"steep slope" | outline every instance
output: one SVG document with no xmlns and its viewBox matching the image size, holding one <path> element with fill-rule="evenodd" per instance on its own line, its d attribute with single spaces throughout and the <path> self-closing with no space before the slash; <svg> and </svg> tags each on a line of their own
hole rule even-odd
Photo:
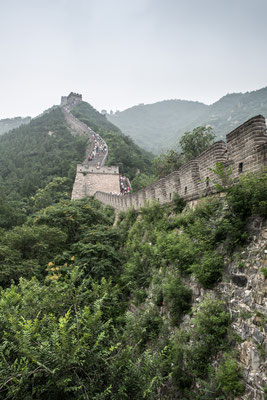
<svg viewBox="0 0 267 400">
<path fill-rule="evenodd" d="M 198 118 L 190 124 L 192 128 L 199 125 L 208 124 L 213 127 L 217 137 L 224 139 L 226 134 L 251 117 L 258 114 L 263 114 L 267 119 L 267 87 L 256 91 L 244 93 L 237 93 L 229 94 L 223 97 L 218 101 L 208 107 L 206 113 Z"/>
<path fill-rule="evenodd" d="M 265 177 L 243 177 L 239 183 L 228 190 L 224 198 L 203 198 L 195 208 L 181 211 L 183 206 L 179 201 L 163 206 L 156 203 L 136 212 L 132 210 L 120 215 L 116 227 L 111 209 L 102 207 L 95 199 L 89 198 L 82 201 L 65 201 L 40 210 L 22 226 L 3 232 L 0 238 L 1 259 L 0 289 L 0 375 L 1 399 L 7 399 L 122 400 L 152 400 L 263 399 L 266 383 L 264 351 L 266 343 L 264 296 L 266 270 L 264 266 L 266 230 L 264 202 L 267 188 Z"/>
<path fill-rule="evenodd" d="M 136 174 L 137 170 L 147 173 L 152 173 L 152 163 L 151 163 L 153 156 L 148 152 L 142 149 L 134 143 L 134 142 L 129 136 L 125 136 L 119 129 L 106 119 L 106 117 L 98 112 L 89 104 L 85 102 L 80 102 L 72 110 L 72 114 L 91 128 L 96 132 L 100 134 L 102 138 L 106 141 L 109 151 L 108 158 L 106 162 L 107 165 L 115 165 L 119 166 L 121 174 L 126 174 L 131 180 Z"/>
<path fill-rule="evenodd" d="M 245 93 L 235 93 L 226 95 L 210 106 L 201 103 L 178 100 L 170 100 L 148 105 L 140 105 L 112 115 L 107 115 L 108 120 L 118 126 L 124 133 L 129 135 L 141 146 L 155 153 L 159 153 L 169 147 L 174 146 L 186 130 L 191 130 L 197 126 L 211 125 L 214 129 L 216 136 L 220 139 L 224 139 L 226 134 L 245 121 L 254 115 L 261 114 L 267 117 L 267 87 L 259 90 Z"/>
<path fill-rule="evenodd" d="M 9 118 L 1 119 L 0 122 L 0 135 L 1 135 L 13 129 L 17 128 L 23 124 L 27 124 L 30 122 L 31 118 L 32 117 L 24 117 L 26 118 L 19 117 L 15 117 L 13 118 Z"/>
<path fill-rule="evenodd" d="M 130 136 L 142 147 L 147 149 L 155 153 L 159 153 L 162 149 L 167 148 L 173 144 L 177 138 L 177 128 L 180 127 L 182 128 L 187 126 L 191 121 L 201 115 L 206 110 L 207 106 L 202 103 L 180 100 L 168 100 L 152 104 L 135 106 L 124 111 L 116 113 L 112 115 L 107 115 L 107 119 L 116 125 L 126 134 Z"/>
<path fill-rule="evenodd" d="M 85 138 L 75 137 L 70 133 L 61 110 L 57 108 L 39 117 L 32 120 L 28 125 L 24 125 L 0 137 L 0 168 L 1 192 L 10 198 L 27 198 L 35 193 L 37 189 L 42 188 L 55 177 L 68 177 L 74 180 L 76 164 L 83 159 L 86 140 Z"/>
<path fill-rule="evenodd" d="M 64 176 L 72 174 L 72 163 L 75 158 L 83 160 L 85 142 L 70 134 L 61 109 L 57 108 L 30 123 L 0 138 L 2 189 L 13 202 L 23 196 L 21 178 L 32 180 L 38 178 L 25 194 L 28 216 L 20 223 L 7 224 L 2 201 L 0 209 L 0 399 L 7 399 L 122 400 L 150 400 L 263 399 L 267 381 L 265 373 L 266 327 L 265 289 L 267 276 L 265 246 L 267 234 L 266 222 L 267 174 L 242 175 L 239 182 L 227 189 L 223 197 L 201 198 L 194 207 L 186 207 L 178 196 L 171 204 L 160 205 L 158 201 L 137 211 L 131 209 L 121 214 L 114 226 L 114 214 L 110 207 L 104 208 L 94 197 L 78 201 L 47 199 L 52 184 L 58 196 L 58 184 Z M 98 126 L 94 128 L 122 146 L 127 143 L 123 135 Z M 84 114 L 88 110 L 88 125 L 92 106 L 82 104 Z"/>
<path fill-rule="evenodd" d="M 8 228 L 24 222 L 27 215 L 64 198 L 70 198 L 76 171 L 77 164 L 84 161 L 88 147 L 88 135 L 79 135 L 71 129 L 61 108 L 53 106 L 27 124 L 2 135 L 0 139 L 0 227 Z M 119 165 L 121 173 L 126 174 L 131 180 L 139 169 L 145 172 L 150 172 L 152 168 L 152 155 L 139 148 L 130 138 L 123 135 L 118 128 L 113 125 L 87 103 L 81 103 L 75 107 L 74 112 L 78 113 L 79 118 L 101 135 L 108 144 L 109 150 L 107 165 Z"/>
</svg>

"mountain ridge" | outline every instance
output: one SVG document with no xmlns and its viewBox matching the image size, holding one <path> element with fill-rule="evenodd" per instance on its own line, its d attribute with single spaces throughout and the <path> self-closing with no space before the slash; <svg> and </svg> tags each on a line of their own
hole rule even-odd
<svg viewBox="0 0 267 400">
<path fill-rule="evenodd" d="M 0 119 L 0 135 L 1 135 L 24 124 L 28 124 L 31 120 L 31 118 L 30 116 L 26 117 L 22 117 L 18 116 L 19 117 Z"/>
<path fill-rule="evenodd" d="M 225 135 L 251 117 L 260 114 L 267 118 L 267 87 L 258 90 L 242 93 L 233 93 L 227 94 L 214 103 L 210 105 L 195 101 L 175 99 L 171 100 L 165 100 L 150 104 L 137 105 L 120 112 L 113 114 L 107 114 L 107 119 L 111 122 L 119 127 L 125 134 L 130 136 L 139 145 L 156 154 L 160 153 L 168 148 L 175 146 L 185 131 L 191 130 L 197 126 L 208 125 L 212 126 L 216 135 L 217 139 L 225 139 Z"/>
</svg>

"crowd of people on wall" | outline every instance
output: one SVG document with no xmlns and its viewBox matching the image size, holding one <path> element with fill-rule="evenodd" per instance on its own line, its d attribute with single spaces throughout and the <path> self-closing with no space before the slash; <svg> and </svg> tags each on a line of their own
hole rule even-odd
<svg viewBox="0 0 267 400">
<path fill-rule="evenodd" d="M 95 133 L 92 133 L 93 144 L 93 148 L 92 150 L 88 156 L 88 162 L 95 161 L 98 168 L 101 166 L 101 162 L 103 158 L 107 151 L 107 146 L 106 144 L 99 134 Z M 129 179 L 125 176 L 120 175 L 120 194 L 123 195 L 130 193 L 131 189 L 131 185 Z"/>
<path fill-rule="evenodd" d="M 88 157 L 88 161 L 93 161 L 96 157 L 98 158 L 104 156 L 107 151 L 107 147 L 105 143 L 98 133 L 94 133 L 92 134 L 93 144 L 93 148 L 91 152 Z M 99 160 L 98 165 L 100 165 L 100 161 Z"/>
<path fill-rule="evenodd" d="M 131 189 L 131 187 L 129 179 L 125 176 L 120 176 L 120 193 L 123 195 L 130 193 Z"/>
</svg>

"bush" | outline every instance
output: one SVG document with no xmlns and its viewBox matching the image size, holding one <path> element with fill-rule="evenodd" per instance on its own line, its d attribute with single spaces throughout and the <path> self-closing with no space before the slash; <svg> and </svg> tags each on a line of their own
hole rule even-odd
<svg viewBox="0 0 267 400">
<path fill-rule="evenodd" d="M 129 208 L 126 212 L 120 212 L 118 219 L 117 225 L 119 226 L 127 233 L 130 228 L 132 227 L 136 220 L 138 215 L 138 211 L 133 208 Z M 125 237 L 127 236 L 125 235 L 124 235 Z"/>
<path fill-rule="evenodd" d="M 140 244 L 140 247 L 132 254 L 124 268 L 124 271 L 122 276 L 122 280 L 129 288 L 134 289 L 141 288 L 149 286 L 152 271 L 155 265 L 157 267 L 158 260 L 156 257 L 154 247 L 148 244 L 149 243 Z"/>
<path fill-rule="evenodd" d="M 173 208 L 176 213 L 180 213 L 182 212 L 186 205 L 186 201 L 181 197 L 180 197 L 178 193 L 174 193 L 173 198 Z"/>
<path fill-rule="evenodd" d="M 158 252 L 162 258 L 164 257 L 175 266 L 183 273 L 187 273 L 191 272 L 190 269 L 191 266 L 199 256 L 199 252 L 198 248 L 189 236 L 185 233 L 178 235 L 175 231 L 170 233 L 159 236 L 157 244 L 158 248 Z"/>
<path fill-rule="evenodd" d="M 205 252 L 199 263 L 194 263 L 191 267 L 191 269 L 194 274 L 201 285 L 205 288 L 211 288 L 217 283 L 221 280 L 222 274 L 223 264 L 223 260 L 222 256 L 218 255 L 219 254 L 215 252 L 209 251 Z"/>
<path fill-rule="evenodd" d="M 160 219 L 161 220 L 164 215 L 165 214 L 164 209 L 158 202 L 154 202 L 153 204 L 146 207 L 141 208 L 141 212 L 140 213 L 142 216 L 142 220 L 143 220 L 145 224 L 157 223 Z"/>
<path fill-rule="evenodd" d="M 267 174 L 263 172 L 264 173 L 253 174 L 249 174 L 245 175 L 240 178 L 240 182 L 235 185 L 228 190 L 227 201 L 232 212 L 234 216 L 238 217 L 239 219 L 246 218 L 252 215 L 259 215 L 265 217 L 267 216 Z"/>
<path fill-rule="evenodd" d="M 220 365 L 216 376 L 219 386 L 224 394 L 226 395 L 228 399 L 233 399 L 237 396 L 241 396 L 245 389 L 244 384 L 241 380 L 242 376 L 241 373 L 240 368 L 235 360 L 228 355 L 226 355 L 225 359 L 221 365 Z"/>
<path fill-rule="evenodd" d="M 191 306 L 191 299 L 192 293 L 190 289 L 183 285 L 182 280 L 178 277 L 173 277 L 169 276 L 166 280 L 163 285 L 163 295 L 164 299 L 169 307 L 170 311 L 171 318 L 171 322 L 174 326 L 180 323 L 183 315 L 190 310 Z"/>
<path fill-rule="evenodd" d="M 218 300 L 206 299 L 208 300 L 203 301 L 196 311 L 192 321 L 193 325 L 190 336 L 192 343 L 188 350 L 188 364 L 189 368 L 196 377 L 202 377 L 206 375 L 208 370 L 208 366 L 211 358 L 218 351 L 223 348 L 226 344 L 225 340 L 230 322 L 230 314 L 224 310 L 224 306 L 222 302 Z"/>
<path fill-rule="evenodd" d="M 152 342 L 158 338 L 163 323 L 160 315 L 157 308 L 158 307 L 154 307 L 142 309 L 135 312 L 136 313 L 128 312 L 126 315 L 126 326 L 124 332 L 124 336 L 127 343 L 138 344 L 142 351 L 148 343 Z"/>
</svg>

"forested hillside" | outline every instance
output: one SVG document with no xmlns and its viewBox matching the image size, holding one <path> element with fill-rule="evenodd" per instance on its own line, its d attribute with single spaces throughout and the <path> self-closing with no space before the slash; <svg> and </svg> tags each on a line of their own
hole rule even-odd
<svg viewBox="0 0 267 400">
<path fill-rule="evenodd" d="M 77 162 L 83 161 L 86 139 L 72 136 L 66 125 L 64 117 L 60 109 L 58 108 L 32 120 L 31 122 L 1 136 L 0 141 L 0 194 L 1 198 L 0 215 L 0 226 L 9 227 L 23 222 L 28 214 L 32 213 L 35 207 L 39 208 L 43 205 L 48 205 L 52 201 L 51 197 L 52 193 L 60 198 L 60 192 L 64 198 L 70 198 Z"/>
<path fill-rule="evenodd" d="M 51 204 L 57 196 L 57 201 L 63 198 L 70 198 L 73 183 L 75 176 L 77 163 L 84 161 L 86 139 L 72 135 L 67 125 L 60 107 L 53 107 L 29 123 L 0 136 L 0 194 L 1 198 L 0 215 L 0 226 L 6 227 L 15 225 L 25 220 L 26 216 L 43 206 Z M 125 174 L 132 179 L 138 171 L 152 173 L 152 155 L 139 148 L 130 138 L 123 135 L 118 128 L 113 125 L 87 103 L 83 103 L 76 107 L 75 112 L 79 118 L 104 137 L 109 147 L 109 155 L 107 161 L 109 165 L 119 165 L 121 173 Z"/>
<path fill-rule="evenodd" d="M 174 399 L 203 400 L 209 398 L 232 399 L 241 395 L 245 389 L 240 366 L 238 347 L 242 339 L 233 331 L 233 324 L 245 318 L 240 310 L 234 316 L 230 311 L 231 297 L 218 298 L 216 290 L 226 271 L 227 260 L 233 259 L 241 267 L 240 251 L 250 242 L 246 222 L 251 215 L 266 215 L 266 179 L 249 177 L 228 191 L 225 199 L 206 199 L 194 210 L 181 212 L 185 204 L 177 197 L 172 206 L 153 205 L 142 209 L 138 214 L 133 210 L 120 215 L 118 225 L 113 227 L 114 215 L 111 209 L 103 207 L 93 199 L 72 202 L 64 200 L 35 212 L 24 224 L 1 232 L 0 245 L 0 285 L 0 399 L 77 399 L 81 400 L 118 399 Z M 204 293 L 193 308 L 194 295 L 190 282 Z M 259 323 L 263 324 L 262 316 L 258 317 Z"/>
<path fill-rule="evenodd" d="M 122 174 L 126 174 L 130 179 L 134 178 L 138 170 L 144 173 L 152 173 L 152 162 L 153 157 L 152 154 L 142 149 L 134 143 L 134 142 L 129 136 L 125 136 L 119 129 L 106 119 L 106 117 L 98 112 L 89 104 L 85 102 L 83 102 L 76 105 L 72 111 L 74 116 L 86 124 L 102 136 L 108 145 L 109 153 L 107 164 L 110 165 L 118 165 Z"/>
<path fill-rule="evenodd" d="M 171 147 L 175 146 L 185 131 L 190 130 L 198 126 L 202 126 L 211 125 L 218 139 L 225 139 L 225 135 L 236 127 L 255 115 L 261 114 L 267 118 L 267 87 L 262 89 L 245 93 L 235 93 L 226 95 L 212 105 L 206 105 L 202 103 L 179 100 L 167 100 L 153 104 L 139 105 L 111 115 L 107 115 L 108 120 L 120 128 L 124 133 L 128 135 L 138 144 L 144 148 L 157 154 Z"/>
<path fill-rule="evenodd" d="M 9 118 L 1 119 L 0 122 L 0 135 L 18 127 L 23 124 L 26 124 L 30 122 L 31 118 L 29 117 L 21 118 L 23 117 L 15 117 L 13 118 Z"/>
<path fill-rule="evenodd" d="M 225 197 L 202 199 L 194 209 L 185 208 L 184 200 L 174 195 L 173 204 L 150 204 L 138 212 L 132 209 L 119 215 L 115 224 L 115 212 L 92 198 L 76 201 L 69 200 L 76 164 L 84 159 L 85 139 L 71 135 L 60 108 L 56 108 L 31 121 L 29 125 L 20 127 L 0 138 L 1 201 L 0 206 L 0 399 L 65 400 L 119 400 L 123 399 L 178 400 L 232 399 L 252 393 L 263 394 L 263 381 L 255 381 L 255 358 L 260 376 L 264 379 L 264 332 L 265 318 L 260 304 L 266 270 L 262 265 L 264 253 L 264 243 L 259 241 L 250 249 L 257 237 L 266 234 L 263 228 L 266 215 L 266 174 L 242 176 L 240 182 L 225 189 Z M 74 108 L 77 116 L 104 136 L 109 145 L 111 162 L 115 164 L 122 151 L 128 157 L 119 159 L 124 171 L 134 174 L 140 163 L 145 173 L 151 168 L 150 155 L 140 149 L 107 121 L 88 104 L 83 103 Z M 244 343 L 254 355 L 254 359 L 249 362 L 245 377 L 251 383 L 246 386 L 243 377 L 241 350 Z M 243 302 L 244 285 L 249 279 L 245 310 Z M 252 233 L 248 227 L 252 220 L 257 227 Z M 238 285 L 227 287 L 235 279 Z"/>
</svg>

